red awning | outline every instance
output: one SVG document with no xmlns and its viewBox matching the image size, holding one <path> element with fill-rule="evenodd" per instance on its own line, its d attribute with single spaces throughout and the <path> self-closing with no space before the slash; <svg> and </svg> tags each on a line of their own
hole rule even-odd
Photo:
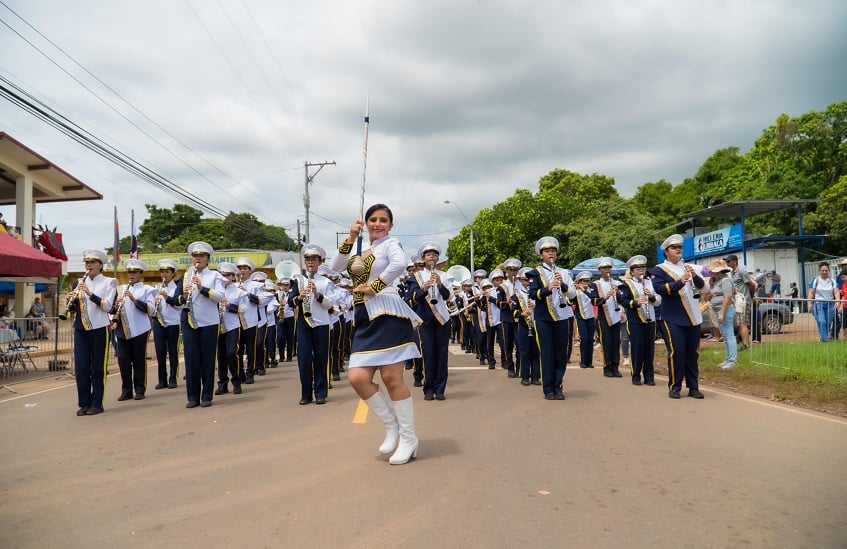
<svg viewBox="0 0 847 549">
<path fill-rule="evenodd" d="M 53 258 L 42 252 L 0 231 L 0 276 L 59 277 L 62 273 L 62 262 Z"/>
</svg>

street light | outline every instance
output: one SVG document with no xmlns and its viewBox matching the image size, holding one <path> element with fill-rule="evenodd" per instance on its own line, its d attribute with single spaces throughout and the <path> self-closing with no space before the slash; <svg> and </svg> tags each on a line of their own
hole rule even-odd
<svg viewBox="0 0 847 549">
<path fill-rule="evenodd" d="M 474 271 L 474 237 L 473 224 L 469 221 L 467 217 L 457 203 L 453 202 L 449 200 L 445 200 L 444 203 L 447 204 L 453 204 L 458 210 L 469 226 L 470 232 L 470 269 L 473 274 Z"/>
</svg>

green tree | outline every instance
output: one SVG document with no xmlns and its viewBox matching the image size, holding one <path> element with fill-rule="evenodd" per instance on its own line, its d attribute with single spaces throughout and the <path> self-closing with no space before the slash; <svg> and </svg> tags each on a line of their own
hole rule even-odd
<svg viewBox="0 0 847 549">
<path fill-rule="evenodd" d="M 177 204 L 171 209 L 158 207 L 152 204 L 145 204 L 149 216 L 141 223 L 137 237 L 140 249 L 147 253 L 157 253 L 176 250 L 167 247 L 168 243 L 177 239 L 186 231 L 200 222 L 203 212 L 199 210 L 183 204 Z"/>
</svg>

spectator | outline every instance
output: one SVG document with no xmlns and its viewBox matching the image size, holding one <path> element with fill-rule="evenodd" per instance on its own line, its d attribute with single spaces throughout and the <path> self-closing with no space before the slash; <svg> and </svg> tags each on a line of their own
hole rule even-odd
<svg viewBox="0 0 847 549">
<path fill-rule="evenodd" d="M 40 296 L 35 296 L 34 302 L 29 311 L 25 316 L 26 318 L 35 319 L 26 321 L 26 331 L 32 333 L 35 339 L 47 339 L 49 335 L 49 325 L 45 319 L 44 307 Z"/>
<path fill-rule="evenodd" d="M 813 304 L 813 312 L 819 332 L 821 342 L 829 342 L 830 335 L 835 336 L 835 316 L 841 312 L 840 291 L 836 282 L 830 275 L 830 265 L 826 262 L 820 262 L 819 267 L 819 276 L 812 281 L 811 288 L 809 292 L 809 299 Z"/>
<path fill-rule="evenodd" d="M 753 333 L 752 341 L 761 342 L 761 328 L 758 319 L 758 305 L 753 299 L 756 286 L 755 281 L 751 279 L 750 275 L 743 267 L 739 266 L 737 254 L 730 254 L 724 258 L 728 266 L 733 269 L 731 279 L 736 290 L 736 292 L 741 294 L 745 297 L 746 305 L 743 311 L 737 311 L 736 314 L 740 314 L 743 318 L 739 322 L 739 334 L 742 343 L 741 350 L 748 348 L 751 342 L 750 331 L 752 327 Z"/>
<path fill-rule="evenodd" d="M 794 313 L 799 313 L 801 309 L 797 305 L 797 299 L 799 294 L 799 290 L 796 282 L 791 282 L 790 287 L 789 296 L 791 300 L 790 305 Z"/>
<path fill-rule="evenodd" d="M 776 297 L 781 296 L 781 277 L 774 269 L 769 276 L 771 280 L 771 285 L 770 292 Z"/>
</svg>

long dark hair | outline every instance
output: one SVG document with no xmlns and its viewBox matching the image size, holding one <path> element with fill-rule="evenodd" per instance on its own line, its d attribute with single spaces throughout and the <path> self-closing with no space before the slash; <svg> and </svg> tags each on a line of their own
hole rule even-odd
<svg viewBox="0 0 847 549">
<path fill-rule="evenodd" d="M 390 208 L 386 205 L 381 203 L 377 203 L 369 207 L 366 212 L 364 220 L 366 223 L 369 218 L 375 211 L 382 210 L 386 211 L 390 221 L 393 225 L 393 214 Z"/>
</svg>

